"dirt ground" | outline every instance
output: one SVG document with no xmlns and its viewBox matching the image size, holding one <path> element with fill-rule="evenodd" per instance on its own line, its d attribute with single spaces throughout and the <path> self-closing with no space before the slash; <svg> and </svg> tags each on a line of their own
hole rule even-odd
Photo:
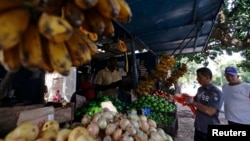
<svg viewBox="0 0 250 141">
<path fill-rule="evenodd" d="M 175 136 L 174 141 L 193 141 L 194 129 L 194 118 L 193 114 L 190 109 L 186 106 L 182 106 L 182 105 L 177 103 L 177 108 L 178 126 L 178 131 L 176 137 Z M 222 124 L 226 124 L 227 122 L 224 117 L 224 113 L 222 111 L 219 115 L 221 123 Z"/>
</svg>

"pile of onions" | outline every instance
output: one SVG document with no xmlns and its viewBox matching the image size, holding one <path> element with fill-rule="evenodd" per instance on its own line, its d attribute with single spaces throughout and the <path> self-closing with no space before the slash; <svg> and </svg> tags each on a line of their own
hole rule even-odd
<svg viewBox="0 0 250 141">
<path fill-rule="evenodd" d="M 135 110 L 131 111 L 131 114 L 127 116 L 127 115 L 119 113 L 116 113 L 108 110 L 104 110 L 101 112 L 96 114 L 92 117 L 85 115 L 83 117 L 81 123 L 82 121 L 82 126 L 86 127 L 90 134 L 100 141 L 148 141 L 146 140 L 153 141 L 172 141 L 172 137 L 165 133 L 163 129 L 159 128 L 157 128 L 157 125 L 155 121 L 151 119 L 148 119 L 145 115 L 141 115 L 139 116 Z"/>
</svg>

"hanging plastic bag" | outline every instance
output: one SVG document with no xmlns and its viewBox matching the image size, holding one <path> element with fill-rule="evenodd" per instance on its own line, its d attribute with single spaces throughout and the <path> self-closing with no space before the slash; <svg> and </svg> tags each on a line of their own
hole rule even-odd
<svg viewBox="0 0 250 141">
<path fill-rule="evenodd" d="M 197 111 L 195 107 L 191 104 L 186 103 L 185 99 L 187 98 L 191 98 L 189 97 L 193 98 L 193 97 L 185 93 L 181 94 L 180 96 L 176 96 L 174 97 L 174 101 L 179 103 L 183 105 L 184 106 L 188 106 L 195 116 L 197 113 Z"/>
</svg>

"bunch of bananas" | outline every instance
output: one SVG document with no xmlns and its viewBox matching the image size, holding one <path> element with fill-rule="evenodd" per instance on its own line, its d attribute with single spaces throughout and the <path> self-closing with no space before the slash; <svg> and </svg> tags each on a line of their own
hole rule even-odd
<svg viewBox="0 0 250 141">
<path fill-rule="evenodd" d="M 150 73 L 150 74 L 144 76 L 145 80 L 143 81 L 139 81 L 139 82 L 135 90 L 138 95 L 150 95 L 155 86 L 156 82 L 160 82 L 168 88 L 179 79 L 179 77 L 183 76 L 187 71 L 187 67 L 186 64 L 183 64 L 179 67 L 175 69 L 173 69 L 173 68 L 175 64 L 175 60 L 173 56 L 170 56 L 166 54 L 162 55 L 159 62 L 156 66 Z"/>
<path fill-rule="evenodd" d="M 151 71 L 151 73 L 157 80 L 161 82 L 164 81 L 165 81 L 166 78 L 169 77 L 169 74 L 175 63 L 175 60 L 173 56 L 170 56 L 165 54 L 163 55 L 162 55 L 159 62 L 155 67 L 155 69 Z"/>
<path fill-rule="evenodd" d="M 72 66 L 78 67 L 89 62 L 92 56 L 98 52 L 95 42 L 98 38 L 98 36 L 114 36 L 114 28 L 112 20 L 116 20 L 119 22 L 127 23 L 131 20 L 132 14 L 130 8 L 125 0 L 42 0 L 9 0 L 7 1 L 0 1 L 0 61 L 7 71 L 16 72 L 22 66 L 32 70 L 42 69 L 47 72 L 53 72 L 55 71 L 63 75 L 68 75 Z"/>
<path fill-rule="evenodd" d="M 181 64 L 181 66 L 177 68 L 172 71 L 171 76 L 164 81 L 163 80 L 163 84 L 164 84 L 166 88 L 168 88 L 177 82 L 179 78 L 183 76 L 187 71 L 187 65 L 185 64 Z"/>
<path fill-rule="evenodd" d="M 153 79 L 148 79 L 139 81 L 139 82 L 135 90 L 136 93 L 142 96 L 145 95 L 149 95 L 151 92 L 156 82 L 157 82 L 156 79 L 155 79 L 151 78 Z"/>
</svg>

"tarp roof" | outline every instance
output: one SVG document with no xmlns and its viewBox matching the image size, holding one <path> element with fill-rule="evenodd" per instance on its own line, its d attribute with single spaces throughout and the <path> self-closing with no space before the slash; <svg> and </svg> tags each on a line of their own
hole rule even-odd
<svg viewBox="0 0 250 141">
<path fill-rule="evenodd" d="M 130 35 L 135 42 L 141 44 L 145 48 L 153 52 L 157 55 L 163 53 L 172 54 L 184 54 L 189 53 L 202 52 L 205 48 L 216 19 L 217 15 L 223 4 L 223 0 L 126 0 L 129 4 L 132 11 L 133 15 L 131 22 L 126 24 L 121 24 L 116 22 L 116 25 Z M 119 38 L 123 37 L 125 34 L 118 29 L 115 36 Z"/>
</svg>

